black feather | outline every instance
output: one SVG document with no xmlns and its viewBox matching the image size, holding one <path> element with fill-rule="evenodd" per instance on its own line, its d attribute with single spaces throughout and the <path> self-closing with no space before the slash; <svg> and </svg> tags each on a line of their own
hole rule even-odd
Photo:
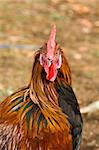
<svg viewBox="0 0 99 150">
<path fill-rule="evenodd" d="M 64 83 L 64 81 L 61 81 L 60 85 L 56 80 L 56 89 L 58 93 L 58 101 L 59 105 L 61 108 L 63 113 L 65 113 L 68 117 L 68 119 L 71 125 L 71 130 L 73 141 L 73 150 L 79 150 L 80 140 L 81 142 L 82 131 L 82 127 L 83 123 L 82 118 L 80 111 L 79 105 L 77 101 L 76 97 L 73 91 L 72 87 Z"/>
</svg>

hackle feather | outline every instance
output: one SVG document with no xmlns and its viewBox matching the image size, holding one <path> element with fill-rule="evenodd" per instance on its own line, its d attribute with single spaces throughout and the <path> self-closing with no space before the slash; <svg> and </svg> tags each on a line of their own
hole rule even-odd
<svg viewBox="0 0 99 150">
<path fill-rule="evenodd" d="M 32 73 L 30 82 L 28 86 L 20 89 L 16 92 L 11 95 L 1 102 L 0 107 L 0 132 L 4 133 L 0 135 L 0 144 L 1 150 L 5 149 L 12 150 L 12 149 L 19 150 L 52 150 L 56 149 L 58 150 L 66 148 L 66 150 L 72 150 L 72 141 L 71 128 L 70 124 L 68 120 L 68 116 L 62 112 L 62 111 L 58 104 L 58 93 L 55 86 L 56 82 L 61 83 L 59 82 L 64 81 L 67 85 L 71 85 L 71 76 L 70 69 L 62 51 L 62 65 L 58 72 L 57 78 L 56 79 L 54 83 L 50 82 L 46 80 L 45 75 L 46 75 L 43 68 L 40 64 L 39 62 L 39 58 L 41 51 L 42 50 L 39 50 L 34 53 L 34 57 Z M 3 138 L 5 135 L 5 139 Z"/>
</svg>

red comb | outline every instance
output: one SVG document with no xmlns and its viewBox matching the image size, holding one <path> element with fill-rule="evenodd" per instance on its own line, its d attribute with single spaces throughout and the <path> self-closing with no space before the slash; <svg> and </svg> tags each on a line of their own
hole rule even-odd
<svg viewBox="0 0 99 150">
<path fill-rule="evenodd" d="M 47 54 L 48 58 L 53 58 L 55 48 L 55 44 L 56 30 L 56 25 L 53 25 L 51 31 L 48 42 L 47 43 Z"/>
</svg>

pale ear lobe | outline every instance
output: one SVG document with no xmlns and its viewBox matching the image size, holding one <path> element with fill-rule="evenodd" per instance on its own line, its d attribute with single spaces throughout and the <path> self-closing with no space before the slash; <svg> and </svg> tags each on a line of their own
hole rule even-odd
<svg viewBox="0 0 99 150">
<path fill-rule="evenodd" d="M 59 69 L 60 68 L 62 63 L 62 58 L 60 53 L 59 58 L 57 64 L 57 69 Z"/>
<path fill-rule="evenodd" d="M 39 60 L 41 65 L 43 66 L 43 55 L 41 53 L 40 56 Z"/>
</svg>

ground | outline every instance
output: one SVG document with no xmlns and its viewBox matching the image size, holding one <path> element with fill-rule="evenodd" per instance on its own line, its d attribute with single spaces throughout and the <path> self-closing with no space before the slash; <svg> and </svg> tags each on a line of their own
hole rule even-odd
<svg viewBox="0 0 99 150">
<path fill-rule="evenodd" d="M 71 68 L 72 74 L 72 84 L 81 108 L 95 101 L 99 100 L 99 38 L 99 0 L 37 0 L 0 0 L 0 99 L 4 98 L 18 88 L 28 83 L 31 75 L 32 63 L 32 55 L 35 48 L 40 46 L 47 41 L 50 30 L 50 27 L 55 23 L 57 27 L 57 40 L 61 47 L 63 47 L 66 56 L 69 62 Z M 84 124 L 84 128 L 82 140 L 81 150 L 99 150 L 99 112 L 93 113 L 95 114 L 83 115 Z"/>
</svg>

